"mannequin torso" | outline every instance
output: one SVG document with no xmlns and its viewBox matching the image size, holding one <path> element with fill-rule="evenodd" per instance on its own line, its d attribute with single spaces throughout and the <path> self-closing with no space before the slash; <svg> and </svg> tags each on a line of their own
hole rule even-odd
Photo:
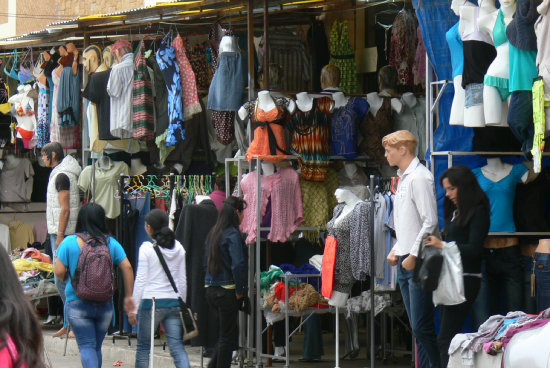
<svg viewBox="0 0 550 368">
<path fill-rule="evenodd" d="M 356 173 L 358 169 L 355 163 L 351 162 L 346 162 L 344 165 L 344 171 L 346 175 L 349 179 L 352 179 Z"/>
<path fill-rule="evenodd" d="M 132 158 L 131 161 L 130 172 L 132 176 L 144 174 L 147 170 L 147 168 L 142 162 L 140 158 Z"/>
<path fill-rule="evenodd" d="M 487 165 L 482 167 L 481 170 L 484 176 L 488 179 L 494 182 L 498 182 L 510 174 L 513 168 L 513 165 L 507 163 L 503 163 L 500 158 L 487 158 Z M 525 172 L 521 178 L 521 182 L 527 182 L 528 172 Z"/>
<path fill-rule="evenodd" d="M 241 51 L 239 49 L 237 37 L 233 36 L 223 36 L 220 42 L 219 49 L 219 53 L 230 52 L 237 52 Z"/>
<path fill-rule="evenodd" d="M 264 90 L 259 92 L 258 93 L 257 102 L 257 106 L 264 111 L 270 111 L 277 107 L 277 105 L 269 91 Z M 244 120 L 248 115 L 249 111 L 244 105 L 238 111 L 239 119 Z M 288 99 L 289 103 L 287 109 L 290 114 L 293 114 L 296 108 L 296 104 L 292 99 Z"/>
<path fill-rule="evenodd" d="M 313 105 L 313 97 L 311 96 L 306 92 L 301 92 L 296 94 L 296 104 L 298 108 L 302 111 L 310 111 Z"/>
<path fill-rule="evenodd" d="M 391 97 L 389 93 L 383 91 L 379 93 L 375 92 L 367 93 L 367 100 L 370 106 L 369 112 L 374 116 L 376 116 L 376 114 L 382 105 L 385 97 Z M 398 114 L 401 113 L 402 105 L 398 98 L 391 98 L 391 104 L 392 110 Z"/>
<path fill-rule="evenodd" d="M 348 101 L 348 99 L 344 94 L 343 92 L 337 92 L 332 94 L 332 97 L 334 101 L 334 108 L 337 108 L 342 107 L 346 105 Z"/>
<path fill-rule="evenodd" d="M 267 162 L 262 162 L 261 165 L 262 171 L 262 175 L 265 176 L 269 176 L 274 174 L 275 172 L 275 167 L 273 163 Z"/>
<path fill-rule="evenodd" d="M 21 160 L 21 159 L 16 157 L 12 154 L 8 154 L 5 159 L 5 163 L 3 167 L 4 170 L 9 170 L 13 169 L 19 165 Z"/>
<path fill-rule="evenodd" d="M 340 188 L 335 191 L 335 196 L 338 202 L 344 204 L 342 211 L 335 220 L 336 225 L 342 221 L 346 216 L 350 214 L 358 203 L 362 200 L 359 198 L 349 190 Z"/>
</svg>

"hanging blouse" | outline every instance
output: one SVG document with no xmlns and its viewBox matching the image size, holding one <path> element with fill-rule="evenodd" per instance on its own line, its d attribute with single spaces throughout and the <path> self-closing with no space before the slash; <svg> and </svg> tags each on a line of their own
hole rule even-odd
<svg viewBox="0 0 550 368">
<path fill-rule="evenodd" d="M 303 179 L 315 181 L 324 181 L 326 178 L 330 155 L 330 137 L 331 109 L 334 103 L 330 97 L 313 98 L 311 110 L 307 111 L 302 111 L 298 109 L 288 124 L 288 128 L 292 133 L 292 137 L 291 152 L 298 155 L 298 159 Z"/>
<path fill-rule="evenodd" d="M 53 84 L 52 95 L 51 118 L 50 129 L 50 142 L 60 142 L 59 120 L 59 116 L 57 108 L 57 104 L 59 91 L 59 86 L 60 78 L 57 73 L 55 68 L 52 73 L 52 80 Z"/>
<path fill-rule="evenodd" d="M 392 31 L 390 57 L 390 65 L 394 66 L 397 70 L 398 76 L 398 85 L 413 85 L 414 81 L 412 70 L 414 62 L 417 42 L 416 37 L 416 21 L 413 15 L 409 11 L 401 10 L 395 19 L 393 24 Z"/>
<path fill-rule="evenodd" d="M 191 119 L 193 115 L 201 112 L 202 110 L 198 96 L 196 84 L 196 78 L 186 54 L 186 53 L 181 36 L 179 34 L 174 40 L 172 44 L 175 50 L 177 62 L 179 67 L 182 84 L 183 108 L 185 120 Z"/>
<path fill-rule="evenodd" d="M 414 85 L 422 84 L 420 85 L 425 85 L 425 73 L 426 51 L 421 30 L 420 26 L 418 26 L 416 34 L 417 34 L 418 45 L 416 51 L 414 64 L 413 68 L 414 80 Z"/>
<path fill-rule="evenodd" d="M 350 98 L 345 105 L 334 109 L 331 122 L 331 133 L 330 137 L 331 143 L 331 154 L 337 156 L 342 156 L 348 159 L 354 158 L 358 155 L 357 150 L 357 124 L 365 115 L 369 108 L 369 103 L 363 98 Z"/>
<path fill-rule="evenodd" d="M 381 143 L 384 136 L 391 133 L 393 125 L 391 102 L 391 97 L 380 97 L 384 99 L 382 105 L 376 113 L 376 117 L 371 113 L 367 113 L 359 127 L 360 132 L 363 138 L 359 146 L 361 152 L 371 157 L 374 161 L 380 165 L 387 165 L 388 163 L 385 157 L 385 152 Z"/>
<path fill-rule="evenodd" d="M 134 67 L 133 94 L 133 139 L 153 140 L 155 136 L 154 129 L 154 114 L 153 95 L 150 75 L 146 64 L 146 60 L 143 54 L 143 41 L 141 41 L 135 56 Z"/>
<path fill-rule="evenodd" d="M 335 20 L 330 34 L 330 46 L 331 54 L 330 63 L 340 68 L 341 75 L 340 88 L 347 93 L 355 93 L 357 90 L 357 67 L 353 48 L 349 40 L 348 26 L 348 22 Z"/>
<path fill-rule="evenodd" d="M 208 90 L 213 74 L 210 66 L 207 59 L 206 52 L 206 48 L 204 44 L 200 45 L 196 45 L 188 46 L 187 50 L 189 57 L 189 61 L 196 78 L 196 85 L 197 89 L 202 90 Z"/>
<path fill-rule="evenodd" d="M 288 154 L 286 142 L 284 134 L 284 126 L 288 118 L 287 107 L 290 101 L 285 98 L 274 98 L 275 106 L 271 111 L 265 111 L 258 107 L 258 101 L 256 100 L 245 103 L 244 108 L 248 110 L 253 126 L 256 126 L 254 133 L 254 138 L 250 145 L 245 156 L 246 160 L 250 160 L 257 157 L 263 160 L 271 162 L 278 162 L 284 160 Z"/>
<path fill-rule="evenodd" d="M 182 99 L 182 87 L 179 68 L 176 58 L 175 49 L 169 45 L 167 37 L 164 38 L 156 54 L 156 58 L 159 66 L 162 72 L 165 83 L 168 90 L 168 105 L 169 125 L 166 134 L 166 146 L 174 146 L 177 142 L 185 140 L 185 130 L 183 126 L 184 117 Z"/>
<path fill-rule="evenodd" d="M 39 89 L 38 105 L 37 122 L 36 137 L 37 135 L 37 147 L 41 148 L 50 142 L 50 131 L 49 116 L 49 112 L 50 90 L 43 83 L 37 82 Z"/>
<path fill-rule="evenodd" d="M 261 193 L 260 216 L 263 217 L 266 213 L 267 206 L 270 197 L 272 211 L 271 224 L 271 228 L 267 238 L 273 242 L 285 242 L 303 221 L 303 209 L 298 174 L 294 169 L 286 167 L 280 167 L 273 175 L 262 176 L 261 185 Z M 244 211 L 243 220 L 240 226 L 241 231 L 247 234 L 246 243 L 250 244 L 254 242 L 257 233 L 256 214 L 256 201 L 257 175 L 256 171 L 252 171 L 243 178 L 241 182 L 241 186 L 247 206 Z"/>
</svg>

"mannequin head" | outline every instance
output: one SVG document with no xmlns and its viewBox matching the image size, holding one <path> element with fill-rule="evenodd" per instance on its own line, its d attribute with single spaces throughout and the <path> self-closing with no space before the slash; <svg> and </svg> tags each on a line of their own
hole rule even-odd
<svg viewBox="0 0 550 368">
<path fill-rule="evenodd" d="M 94 73 L 98 67 L 102 64 L 102 53 L 100 47 L 96 45 L 90 45 L 84 50 L 83 55 L 83 63 L 85 70 L 89 73 Z"/>
<path fill-rule="evenodd" d="M 378 78 L 379 90 L 380 92 L 385 90 L 394 91 L 396 90 L 397 86 L 398 77 L 396 68 L 390 65 L 388 65 L 381 68 L 378 73 Z"/>
<path fill-rule="evenodd" d="M 361 201 L 358 197 L 349 190 L 344 188 L 337 188 L 334 194 L 339 204 L 340 203 L 351 204 L 356 202 Z"/>
<path fill-rule="evenodd" d="M 132 52 L 132 48 L 130 42 L 126 40 L 122 39 L 117 41 L 116 41 L 114 45 L 112 47 L 112 51 L 114 58 L 117 63 L 119 63 L 124 55 L 130 52 Z"/>
<path fill-rule="evenodd" d="M 108 45 L 103 51 L 103 62 L 107 68 L 111 68 L 113 64 L 112 45 Z"/>
<path fill-rule="evenodd" d="M 331 64 L 328 64 L 322 68 L 321 75 L 321 89 L 325 89 L 329 87 L 339 87 L 341 78 L 341 73 L 339 67 Z"/>
<path fill-rule="evenodd" d="M 415 156 L 415 152 L 417 145 L 417 139 L 412 133 L 406 130 L 400 130 L 385 136 L 382 140 L 382 144 L 385 150 L 385 156 L 390 166 L 398 166 L 400 169 L 403 164 L 407 166 Z"/>
</svg>

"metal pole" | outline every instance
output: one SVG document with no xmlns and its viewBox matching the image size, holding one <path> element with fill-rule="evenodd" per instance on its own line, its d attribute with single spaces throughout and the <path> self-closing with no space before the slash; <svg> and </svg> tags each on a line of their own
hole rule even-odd
<svg viewBox="0 0 550 368">
<path fill-rule="evenodd" d="M 335 310 L 335 368 L 340 368 L 339 365 L 339 309 L 336 305 Z"/>
<path fill-rule="evenodd" d="M 264 0 L 264 47 L 265 51 L 264 58 L 263 73 L 264 71 L 264 89 L 269 90 L 270 85 L 269 78 L 269 28 L 268 5 L 268 0 Z"/>
<path fill-rule="evenodd" d="M 255 48 L 254 41 L 254 23 L 253 14 L 254 4 L 254 0 L 248 0 L 247 25 L 248 49 L 248 101 L 255 99 L 255 90 L 254 53 Z M 247 133 L 250 145 L 252 138 L 252 130 L 250 118 L 247 127 Z"/>
<path fill-rule="evenodd" d="M 256 157 L 256 176 L 257 180 L 256 185 L 256 225 L 257 229 L 256 238 L 256 252 L 255 256 L 256 264 L 255 270 L 256 284 L 256 367 L 261 368 L 263 367 L 261 356 L 262 352 L 262 310 L 260 288 L 260 255 L 261 245 L 260 238 L 261 216 L 261 160 Z"/>
<path fill-rule="evenodd" d="M 374 175 L 370 175 L 370 197 L 369 202 L 371 203 L 370 212 L 370 217 L 369 226 L 370 234 L 369 238 L 370 244 L 370 265 L 371 269 L 370 284 L 370 295 L 371 299 L 370 312 L 370 357 L 371 363 L 370 368 L 375 368 L 375 329 L 374 325 L 375 321 L 375 304 L 374 300 L 375 296 L 374 289 L 375 284 L 374 249 L 374 218 L 375 214 L 374 207 L 374 197 L 375 193 L 374 182 Z"/>
</svg>

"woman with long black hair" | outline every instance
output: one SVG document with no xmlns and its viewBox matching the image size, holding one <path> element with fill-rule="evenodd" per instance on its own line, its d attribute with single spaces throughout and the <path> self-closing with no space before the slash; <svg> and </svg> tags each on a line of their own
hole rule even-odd
<svg viewBox="0 0 550 368">
<path fill-rule="evenodd" d="M 219 325 L 219 332 L 218 341 L 209 364 L 207 368 L 229 368 L 231 364 L 232 352 L 237 348 L 238 326 L 238 320 L 237 315 L 240 303 L 244 296 L 247 277 L 247 268 L 244 253 L 244 245 L 239 228 L 243 218 L 243 212 L 246 207 L 246 203 L 243 199 L 231 196 L 224 201 L 218 213 L 217 221 L 207 238 L 206 257 L 206 274 L 205 278 L 206 296 L 208 302 L 218 315 Z"/>
<path fill-rule="evenodd" d="M 183 342 L 183 326 L 180 314 L 180 305 L 178 297 L 185 301 L 187 292 L 186 269 L 186 261 L 185 250 L 179 241 L 175 239 L 175 233 L 168 227 L 169 221 L 167 214 L 159 209 L 154 209 L 145 216 L 145 229 L 153 242 L 144 242 L 140 247 L 133 299 L 135 304 L 138 309 L 129 314 L 129 321 L 133 326 L 139 321 L 137 335 L 136 368 L 145 368 L 149 366 L 150 352 L 152 298 L 155 298 L 155 312 L 154 319 L 156 329 L 162 321 L 164 326 L 171 355 L 177 368 L 188 368 L 190 363 Z M 178 290 L 177 295 L 173 288 L 163 267 L 155 248 L 156 246 L 166 263 Z M 138 317 L 136 321 L 136 311 Z"/>
<path fill-rule="evenodd" d="M 490 222 L 490 206 L 488 198 L 480 186 L 474 174 L 467 166 L 457 165 L 446 170 L 440 177 L 440 183 L 445 190 L 444 209 L 445 226 L 444 231 L 446 242 L 455 241 L 460 251 L 464 276 L 463 275 L 466 301 L 460 304 L 450 306 L 440 305 L 440 314 L 441 326 L 437 339 L 440 351 L 441 367 L 446 367 L 449 359 L 448 352 L 450 343 L 455 334 L 461 332 L 467 314 L 475 300 L 479 291 L 481 283 L 481 265 L 483 256 L 484 242 L 489 230 Z M 424 245 L 443 248 L 443 242 L 435 236 L 428 236 Z"/>
<path fill-rule="evenodd" d="M 0 367 L 11 368 L 41 368 L 45 366 L 42 360 L 43 348 L 43 339 L 41 330 L 36 317 L 34 309 L 24 294 L 16 272 L 5 249 L 0 245 L 0 270 L 2 270 L 2 275 L 0 278 Z"/>
</svg>

